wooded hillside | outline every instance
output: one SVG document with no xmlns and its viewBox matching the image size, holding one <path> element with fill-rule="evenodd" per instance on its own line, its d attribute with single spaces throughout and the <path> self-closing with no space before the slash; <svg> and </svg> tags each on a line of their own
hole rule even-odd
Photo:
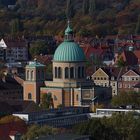
<svg viewBox="0 0 140 140">
<path fill-rule="evenodd" d="M 47 35 L 45 34 L 52 35 L 62 35 L 65 28 L 67 17 L 71 19 L 73 27 L 77 35 L 88 36 L 96 35 L 100 36 L 104 36 L 108 34 L 140 34 L 140 0 L 16 0 L 14 9 L 13 7 L 9 9 L 7 5 L 12 4 L 10 0 L 0 0 L 0 8 L 1 6 L 0 15 L 0 35 L 13 34 L 22 34 L 27 35 L 25 34 Z"/>
</svg>

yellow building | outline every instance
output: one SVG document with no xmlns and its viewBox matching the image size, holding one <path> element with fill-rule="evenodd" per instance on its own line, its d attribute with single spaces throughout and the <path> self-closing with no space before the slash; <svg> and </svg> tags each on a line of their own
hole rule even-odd
<svg viewBox="0 0 140 140">
<path fill-rule="evenodd" d="M 94 81 L 95 85 L 98 85 L 104 87 L 111 87 L 112 89 L 112 96 L 113 96 L 118 94 L 118 90 L 117 79 L 113 74 L 110 74 L 112 73 L 108 71 L 110 70 L 105 70 L 101 68 L 100 67 L 97 71 L 96 70 L 94 74 L 93 72 L 92 79 Z"/>
</svg>

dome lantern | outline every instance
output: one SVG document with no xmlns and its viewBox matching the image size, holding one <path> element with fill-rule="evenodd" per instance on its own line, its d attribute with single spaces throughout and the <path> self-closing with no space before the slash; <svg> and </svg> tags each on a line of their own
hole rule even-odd
<svg viewBox="0 0 140 140">
<path fill-rule="evenodd" d="M 68 24 L 66 29 L 65 32 L 65 37 L 64 41 L 73 41 L 73 30 L 70 25 L 70 21 L 68 19 Z"/>
</svg>

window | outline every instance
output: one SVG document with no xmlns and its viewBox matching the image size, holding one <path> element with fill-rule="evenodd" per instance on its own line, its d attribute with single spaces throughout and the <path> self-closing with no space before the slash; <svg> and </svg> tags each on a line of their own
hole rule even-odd
<svg viewBox="0 0 140 140">
<path fill-rule="evenodd" d="M 57 72 L 57 67 L 55 67 L 55 78 L 57 78 L 58 77 Z"/>
<path fill-rule="evenodd" d="M 69 78 L 69 70 L 67 66 L 65 69 L 65 78 Z"/>
<path fill-rule="evenodd" d="M 28 93 L 28 98 L 29 100 L 32 99 L 32 94 L 30 93 Z"/>
<path fill-rule="evenodd" d="M 80 100 L 79 99 L 78 93 L 76 96 L 76 101 Z"/>
<path fill-rule="evenodd" d="M 122 88 L 122 84 L 120 82 L 119 87 L 120 88 Z"/>
<path fill-rule="evenodd" d="M 29 70 L 27 70 L 27 80 L 29 80 Z"/>
<path fill-rule="evenodd" d="M 104 77 L 104 80 L 106 80 L 106 77 Z"/>
<path fill-rule="evenodd" d="M 78 78 L 81 78 L 81 69 L 82 68 L 78 67 Z"/>
<path fill-rule="evenodd" d="M 33 80 L 33 71 L 31 71 L 31 80 Z"/>
<path fill-rule="evenodd" d="M 74 78 L 74 68 L 72 66 L 70 69 L 70 78 Z"/>
<path fill-rule="evenodd" d="M 61 75 L 62 71 L 60 66 L 58 69 L 58 78 L 62 78 L 61 77 L 62 73 Z"/>
<path fill-rule="evenodd" d="M 136 82 L 138 80 L 137 76 L 136 78 Z"/>
<path fill-rule="evenodd" d="M 82 77 L 83 79 L 85 74 L 84 73 L 84 67 L 82 67 Z"/>
</svg>

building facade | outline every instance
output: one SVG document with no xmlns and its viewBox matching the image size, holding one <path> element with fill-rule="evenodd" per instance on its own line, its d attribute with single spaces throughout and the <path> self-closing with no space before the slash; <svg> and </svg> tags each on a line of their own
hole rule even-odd
<svg viewBox="0 0 140 140">
<path fill-rule="evenodd" d="M 26 67 L 25 70 L 26 68 L 26 78 L 23 84 L 24 90 L 24 100 L 31 100 L 38 104 L 40 103 L 40 87 L 44 85 L 45 77 L 45 66 L 42 64 L 41 64 L 35 60 L 34 61 L 29 63 Z"/>
<path fill-rule="evenodd" d="M 93 72 L 92 79 L 94 81 L 95 85 L 98 85 L 104 87 L 111 87 L 112 89 L 112 96 L 119 94 L 118 93 L 118 84 L 117 79 L 115 75 L 112 75 L 114 74 L 110 72 L 112 71 L 105 70 L 101 68 L 100 67 L 97 71 L 96 70 L 94 74 Z"/>
<path fill-rule="evenodd" d="M 11 63 L 23 61 L 27 61 L 28 59 L 28 45 L 26 41 L 24 40 L 20 40 L 6 39 L 8 40 L 1 39 L 0 44 L 0 58 L 1 60 L 5 60 L 7 63 Z"/>
</svg>

